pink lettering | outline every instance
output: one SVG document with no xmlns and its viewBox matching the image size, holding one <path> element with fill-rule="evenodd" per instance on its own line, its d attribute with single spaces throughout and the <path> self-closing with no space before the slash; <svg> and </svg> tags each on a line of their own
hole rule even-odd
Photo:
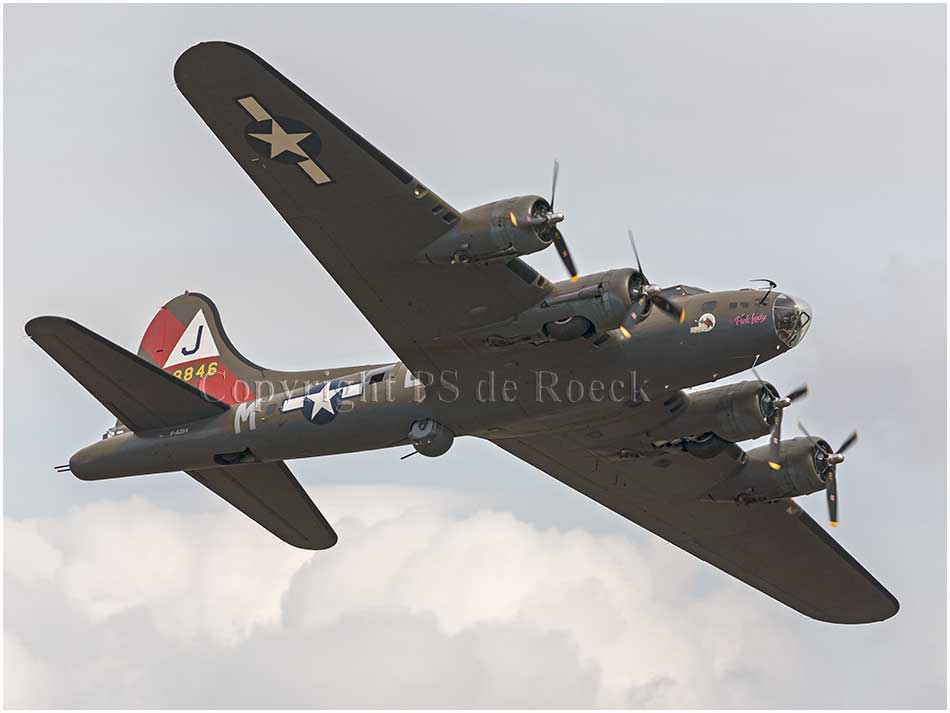
<svg viewBox="0 0 950 713">
<path fill-rule="evenodd" d="M 745 325 L 753 325 L 762 323 L 767 320 L 767 315 L 763 313 L 752 313 L 750 314 L 742 314 L 735 317 L 732 321 L 736 326 Z"/>
</svg>

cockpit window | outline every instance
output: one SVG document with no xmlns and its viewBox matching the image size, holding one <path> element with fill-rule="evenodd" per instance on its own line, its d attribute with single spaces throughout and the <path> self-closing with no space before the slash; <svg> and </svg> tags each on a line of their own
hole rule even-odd
<svg viewBox="0 0 950 713">
<path fill-rule="evenodd" d="M 810 326 L 812 311 L 808 304 L 801 300 L 796 300 L 786 295 L 782 294 L 776 297 L 773 303 L 773 314 L 776 333 L 780 340 L 789 347 L 794 347 L 801 341 Z"/>
<path fill-rule="evenodd" d="M 661 289 L 661 294 L 666 297 L 687 296 L 706 294 L 710 291 L 701 288 L 685 285 L 677 285 Z"/>
</svg>

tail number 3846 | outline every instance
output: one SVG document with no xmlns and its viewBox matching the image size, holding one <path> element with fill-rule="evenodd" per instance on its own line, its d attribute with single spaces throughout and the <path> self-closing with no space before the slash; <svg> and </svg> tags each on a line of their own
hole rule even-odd
<svg viewBox="0 0 950 713">
<path fill-rule="evenodd" d="M 187 382 L 196 379 L 214 376 L 218 371 L 218 361 L 211 361 L 213 362 L 203 363 L 197 366 L 189 366 L 183 369 L 177 369 L 172 372 L 173 376 Z"/>
</svg>

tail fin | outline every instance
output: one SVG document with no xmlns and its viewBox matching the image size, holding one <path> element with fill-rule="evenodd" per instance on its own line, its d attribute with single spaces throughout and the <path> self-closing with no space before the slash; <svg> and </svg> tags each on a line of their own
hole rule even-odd
<svg viewBox="0 0 950 713">
<path fill-rule="evenodd" d="M 211 300 L 204 295 L 186 292 L 170 301 L 159 310 L 147 328 L 138 351 L 140 357 L 218 400 L 230 405 L 255 399 L 255 383 L 265 375 L 265 370 L 240 355 L 225 334 L 217 308 Z"/>
</svg>

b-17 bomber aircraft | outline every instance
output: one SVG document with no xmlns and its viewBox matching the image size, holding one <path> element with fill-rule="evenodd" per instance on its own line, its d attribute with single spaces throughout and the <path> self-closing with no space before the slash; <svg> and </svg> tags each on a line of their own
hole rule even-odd
<svg viewBox="0 0 950 713">
<path fill-rule="evenodd" d="M 795 497 L 825 490 L 831 523 L 838 524 L 837 470 L 857 434 L 847 437 L 839 448 L 808 434 L 782 439 L 783 414 L 805 387 L 784 394 L 759 378 L 688 393 L 684 390 L 752 369 L 800 344 L 813 317 L 806 302 L 777 290 L 775 283 L 720 293 L 683 285 L 662 288 L 648 280 L 641 265 L 579 276 L 560 228 L 564 216 L 555 211 L 556 163 L 550 198 L 534 195 L 504 199 L 465 211 L 456 209 L 256 55 L 237 45 L 209 41 L 183 52 L 173 69 L 177 87 L 218 139 L 402 361 L 290 373 L 258 366 L 235 350 L 210 299 L 189 291 L 165 304 L 147 327 L 136 356 L 65 317 L 39 316 L 26 324 L 27 334 L 118 419 L 102 439 L 74 454 L 62 469 L 86 481 L 182 470 L 281 539 L 297 548 L 322 549 L 336 545 L 337 535 L 284 463 L 289 459 L 406 446 L 427 457 L 442 456 L 460 435 L 484 438 L 638 525 L 809 617 L 837 624 L 886 620 L 898 611 L 898 601 L 795 502 Z M 554 244 L 571 278 L 551 283 L 521 259 Z M 747 451 L 737 444 L 769 434 L 769 444 Z"/>
</svg>

